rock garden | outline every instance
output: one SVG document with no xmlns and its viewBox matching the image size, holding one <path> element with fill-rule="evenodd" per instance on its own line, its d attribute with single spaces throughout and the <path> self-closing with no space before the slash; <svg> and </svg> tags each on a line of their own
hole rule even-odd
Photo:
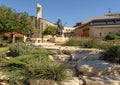
<svg viewBox="0 0 120 85">
<path fill-rule="evenodd" d="M 29 46 L 24 44 L 16 44 L 5 47 L 4 51 L 0 51 L 1 56 L 0 59 L 0 85 L 120 85 L 120 57 L 119 59 L 120 53 L 120 46 L 118 45 L 111 46 L 107 49 L 90 48 L 86 48 L 75 46 L 55 46 L 57 45 L 52 46 L 34 47 Z"/>
</svg>

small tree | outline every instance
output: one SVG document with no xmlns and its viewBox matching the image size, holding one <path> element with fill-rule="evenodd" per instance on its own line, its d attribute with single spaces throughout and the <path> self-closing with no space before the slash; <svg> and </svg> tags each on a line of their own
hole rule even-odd
<svg viewBox="0 0 120 85">
<path fill-rule="evenodd" d="M 43 33 L 45 35 L 50 35 L 55 36 L 56 34 L 57 28 L 54 26 L 48 26 Z"/>
<path fill-rule="evenodd" d="M 0 34 L 9 33 L 11 33 L 11 41 L 13 42 L 15 41 L 12 41 L 14 37 L 13 36 L 13 32 L 16 32 L 21 33 L 25 35 L 31 35 L 33 32 L 33 28 L 35 28 L 32 21 L 30 19 L 29 15 L 25 12 L 22 13 L 22 12 L 19 13 L 12 9 L 5 6 L 0 6 Z"/>
<path fill-rule="evenodd" d="M 117 38 L 116 34 L 110 33 L 106 35 L 105 39 L 108 40 L 115 40 Z"/>
</svg>

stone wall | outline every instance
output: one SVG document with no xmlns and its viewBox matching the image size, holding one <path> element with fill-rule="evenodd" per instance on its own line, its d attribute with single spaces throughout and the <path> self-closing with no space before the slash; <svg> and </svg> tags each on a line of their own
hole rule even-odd
<svg viewBox="0 0 120 85">
<path fill-rule="evenodd" d="M 93 26 L 93 27 L 90 27 L 90 32 L 89 33 L 90 34 L 90 37 L 99 37 L 99 38 L 102 37 L 102 38 L 105 37 L 106 35 L 111 32 L 112 33 L 120 32 L 120 26 L 106 26 L 106 27 L 105 26 L 103 27 L 102 26 Z M 101 33 L 101 34 L 100 34 Z M 101 36 L 100 36 L 101 35 Z"/>
</svg>

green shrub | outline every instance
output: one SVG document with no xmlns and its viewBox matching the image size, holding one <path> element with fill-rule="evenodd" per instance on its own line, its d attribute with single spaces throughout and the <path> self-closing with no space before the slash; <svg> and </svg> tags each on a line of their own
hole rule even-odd
<svg viewBox="0 0 120 85">
<path fill-rule="evenodd" d="M 120 32 L 117 32 L 116 35 L 120 37 Z"/>
<path fill-rule="evenodd" d="M 45 65 L 45 63 L 49 63 L 49 65 L 51 61 L 50 60 L 48 57 L 48 56 L 51 52 L 49 50 L 41 49 L 35 49 L 35 50 L 26 55 L 22 55 L 17 57 L 12 58 L 9 60 L 7 62 L 5 66 L 5 72 L 7 72 L 8 77 L 9 75 L 10 81 L 10 85 L 30 85 L 28 84 L 29 82 L 29 78 L 31 78 L 33 74 L 32 72 L 37 73 L 39 72 L 36 72 L 40 70 L 33 70 L 38 68 L 32 68 L 31 70 L 31 68 L 34 64 L 39 66 L 34 66 L 37 67 L 42 68 L 42 64 L 43 65 Z M 40 65 L 41 67 L 39 67 Z"/>
<path fill-rule="evenodd" d="M 7 57 L 6 52 L 8 51 L 8 47 L 1 47 L 0 50 L 0 68 L 5 66 L 6 65 L 6 61 L 8 61 L 4 58 Z"/>
<path fill-rule="evenodd" d="M 0 53 L 0 58 L 4 58 L 7 57 L 6 53 Z"/>
<path fill-rule="evenodd" d="M 27 71 L 26 71 L 28 76 L 32 78 L 33 78 L 37 79 L 35 78 L 40 79 L 46 79 L 50 80 L 61 81 L 61 80 L 66 78 L 65 71 L 66 68 L 63 66 L 55 63 L 47 62 L 42 62 L 41 64 L 41 61 L 36 62 L 38 63 L 33 63 L 30 65 L 28 67 Z"/>
<path fill-rule="evenodd" d="M 0 58 L 0 68 L 3 67 L 5 67 L 7 63 L 7 60 L 5 58 L 1 57 Z"/>
<path fill-rule="evenodd" d="M 0 53 L 4 53 L 8 51 L 8 47 L 0 47 Z"/>
<path fill-rule="evenodd" d="M 99 40 L 97 39 L 90 39 L 86 40 L 86 42 L 84 43 L 84 47 L 87 48 L 96 48 L 99 43 Z"/>
<path fill-rule="evenodd" d="M 24 71 L 20 70 L 16 70 L 14 71 L 13 71 L 7 74 L 9 74 L 9 80 L 10 78 L 9 83 L 9 85 L 28 85 L 23 83 L 26 82 L 23 78 L 24 78 L 23 74 L 24 76 Z M 22 81 L 22 82 L 21 83 L 21 81 Z"/>
<path fill-rule="evenodd" d="M 115 45 L 117 46 L 112 46 L 108 49 L 104 51 L 106 52 L 103 52 L 101 59 L 103 59 L 103 60 L 117 63 L 120 63 L 120 45 Z"/>
<path fill-rule="evenodd" d="M 10 81 L 11 85 L 17 85 L 15 84 L 20 85 L 22 84 L 20 83 L 24 83 L 24 82 L 26 83 L 23 85 L 27 85 L 25 84 L 29 82 L 27 81 L 30 79 L 46 79 L 51 80 L 60 81 L 65 78 L 66 78 L 65 69 L 65 67 L 61 65 L 54 63 L 50 62 L 52 61 L 45 60 L 41 58 L 36 58 L 38 59 L 33 59 L 32 62 L 31 62 L 28 64 L 26 64 L 20 61 L 15 63 L 13 60 L 14 63 L 10 64 L 12 63 L 9 63 L 9 71 L 8 69 L 9 73 Z M 21 77 L 23 81 L 20 81 Z M 14 70 L 14 74 L 13 72 Z"/>
<path fill-rule="evenodd" d="M 79 39 L 77 38 L 70 38 L 68 42 L 66 42 L 66 45 L 69 46 L 79 46 Z"/>
<path fill-rule="evenodd" d="M 87 38 L 79 38 L 78 43 L 79 41 L 79 46 L 84 47 L 85 47 L 86 42 L 90 39 Z"/>
<path fill-rule="evenodd" d="M 108 49 L 113 45 L 109 43 L 104 41 L 100 41 L 97 45 L 97 48 L 100 49 L 106 50 Z"/>
<path fill-rule="evenodd" d="M 97 39 L 92 38 L 94 39 L 88 38 L 70 38 L 68 42 L 67 41 L 66 45 L 71 46 L 78 46 L 86 48 L 98 48 L 99 44 L 101 44 L 101 40 Z"/>
<path fill-rule="evenodd" d="M 93 48 L 104 49 L 108 49 L 111 45 L 111 44 L 105 41 L 95 38 L 70 38 L 68 42 L 67 41 L 66 45 L 71 46 L 79 46 L 85 48 Z"/>
<path fill-rule="evenodd" d="M 120 38 L 117 34 L 109 33 L 110 34 L 106 35 L 105 39 L 108 40 L 112 40 L 119 39 Z"/>
<path fill-rule="evenodd" d="M 31 53 L 32 47 L 27 45 L 23 43 L 15 43 L 10 45 L 9 44 L 9 49 L 13 57 L 14 55 L 14 57 L 17 56 L 24 55 L 29 53 L 30 51 Z"/>
</svg>

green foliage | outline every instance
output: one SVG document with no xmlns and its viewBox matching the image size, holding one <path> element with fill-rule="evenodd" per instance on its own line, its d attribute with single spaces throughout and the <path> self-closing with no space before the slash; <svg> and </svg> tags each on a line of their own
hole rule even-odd
<svg viewBox="0 0 120 85">
<path fill-rule="evenodd" d="M 69 46 L 78 46 L 86 48 L 96 48 L 103 49 L 107 49 L 112 45 L 110 44 L 109 43 L 102 40 L 97 39 L 83 38 L 70 38 L 68 42 L 66 42 L 66 45 Z"/>
<path fill-rule="evenodd" d="M 120 38 L 119 34 L 109 33 L 110 34 L 106 35 L 105 39 L 108 40 L 112 40 L 119 39 Z"/>
<path fill-rule="evenodd" d="M 24 71 L 20 70 L 17 70 L 13 71 L 9 73 L 8 72 L 10 80 L 9 81 L 9 85 L 25 85 L 24 82 L 25 82 L 23 78 L 22 80 L 23 76 L 21 75 L 24 75 Z M 22 82 L 21 83 L 21 81 L 22 81 Z"/>
<path fill-rule="evenodd" d="M 7 71 L 10 79 L 10 85 L 29 85 L 28 82 L 29 84 L 29 79 L 39 79 L 39 78 L 43 79 L 47 79 L 59 81 L 65 78 L 66 77 L 65 74 L 65 67 L 59 64 L 54 63 L 47 57 L 51 52 L 47 50 L 43 49 L 38 49 L 36 50 L 35 50 L 28 55 L 24 55 L 10 59 L 7 63 L 6 68 Z"/>
<path fill-rule="evenodd" d="M 41 60 L 40 60 L 35 63 L 31 63 L 33 64 L 29 65 L 27 71 L 29 72 L 27 72 L 29 77 L 34 78 L 32 79 L 37 79 L 35 78 L 40 79 L 46 79 L 51 80 L 60 81 L 65 78 L 66 78 L 65 73 L 65 67 L 61 65 L 55 63 L 47 62 L 43 61 L 45 62 L 41 62 Z"/>
<path fill-rule="evenodd" d="M 97 48 L 105 50 L 109 49 L 109 48 L 113 45 L 109 43 L 104 41 L 100 41 L 98 45 L 97 43 Z"/>
<path fill-rule="evenodd" d="M 105 39 L 108 40 L 115 40 L 120 39 L 120 32 L 115 33 L 114 34 L 112 33 L 108 33 L 110 34 L 106 35 Z"/>
<path fill-rule="evenodd" d="M 14 55 L 14 57 L 17 56 L 24 55 L 29 53 L 32 49 L 32 47 L 27 45 L 23 43 L 15 43 L 10 45 L 9 44 L 9 49 L 13 57 Z"/>
<path fill-rule="evenodd" d="M 14 11 L 11 9 L 4 6 L 0 6 L 0 32 L 4 32 L 9 31 L 11 30 L 9 29 L 13 30 L 17 29 L 14 27 L 14 24 L 15 22 L 13 20 L 15 19 L 14 14 L 15 16 L 15 11 Z M 8 17 L 8 15 L 9 15 L 9 16 Z M 11 28 L 12 28 L 13 29 L 11 29 Z M 12 21 L 11 21 L 11 20 L 12 20 Z M 14 22 L 14 23 L 13 23 L 13 22 Z"/>
<path fill-rule="evenodd" d="M 120 37 L 120 32 L 117 32 L 116 35 Z"/>
<path fill-rule="evenodd" d="M 34 28 L 31 20 L 30 19 L 30 18 L 26 12 L 22 13 L 18 13 L 14 10 L 12 10 L 12 9 L 5 6 L 0 6 L 0 33 L 11 32 L 17 32 L 25 34 L 31 34 L 33 28 Z"/>
<path fill-rule="evenodd" d="M 44 34 L 47 35 L 52 35 L 52 36 L 56 35 L 57 28 L 54 26 L 49 26 L 45 29 Z"/>
<path fill-rule="evenodd" d="M 7 52 L 8 51 L 8 47 L 0 47 L 0 53 Z"/>
<path fill-rule="evenodd" d="M 66 42 L 66 45 L 71 46 L 79 46 L 87 48 L 92 48 L 96 47 L 97 41 L 98 43 L 97 39 L 93 39 L 83 38 L 70 38 L 68 42 Z"/>
<path fill-rule="evenodd" d="M 103 52 L 101 59 L 103 59 L 103 60 L 117 63 L 120 63 L 120 45 L 115 45 L 117 46 L 112 46 L 108 49 L 104 51 L 106 52 Z"/>
<path fill-rule="evenodd" d="M 67 46 L 79 46 L 80 42 L 79 43 L 80 39 L 78 38 L 74 39 L 76 38 L 70 38 L 66 43 Z"/>
<path fill-rule="evenodd" d="M 32 21 L 31 20 L 29 16 L 26 12 L 22 13 L 19 13 L 20 19 L 20 29 L 19 27 L 18 32 L 29 35 L 32 35 L 34 31 L 34 27 L 35 28 Z"/>
<path fill-rule="evenodd" d="M 6 55 L 7 50 L 8 52 L 8 47 L 1 47 L 0 50 L 0 67 L 4 67 L 6 65 L 6 61 L 8 60 L 5 59 Z"/>
<path fill-rule="evenodd" d="M 5 55 L 1 57 L 0 55 L 0 68 L 6 66 L 7 62 L 6 58 L 5 60 Z"/>
<path fill-rule="evenodd" d="M 99 41 L 98 39 L 89 39 L 85 41 L 84 46 L 86 48 L 97 48 Z"/>
</svg>

